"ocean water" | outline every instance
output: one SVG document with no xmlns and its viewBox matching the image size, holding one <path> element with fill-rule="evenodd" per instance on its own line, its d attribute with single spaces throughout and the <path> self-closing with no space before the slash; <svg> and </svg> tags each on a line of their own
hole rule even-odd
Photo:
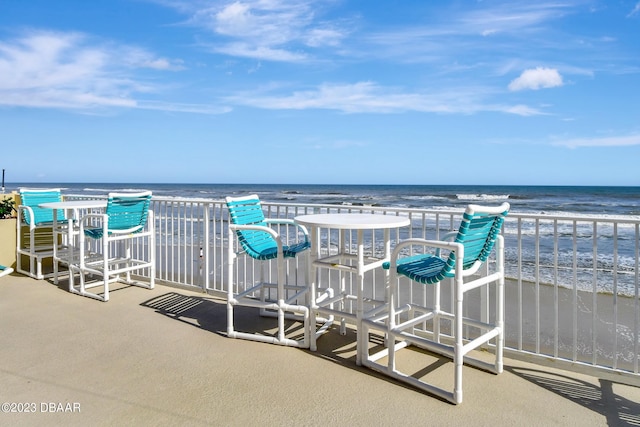
<svg viewBox="0 0 640 427">
<path fill-rule="evenodd" d="M 622 217 L 640 220 L 640 187 L 544 186 L 505 186 L 347 185 L 255 184 L 196 184 L 36 183 L 7 184 L 7 192 L 23 187 L 60 188 L 66 194 L 103 195 L 111 191 L 151 190 L 157 196 L 168 198 L 209 199 L 220 200 L 227 196 L 235 196 L 255 193 L 267 202 L 297 203 L 439 209 L 446 210 L 464 208 L 468 203 L 489 204 L 509 202 L 513 213 L 579 216 L 602 218 Z M 508 275 L 534 281 L 537 275 L 539 281 L 570 288 L 574 286 L 586 291 L 593 290 L 594 262 L 597 268 L 597 291 L 622 294 L 631 296 L 635 295 L 636 244 L 638 237 L 634 226 L 621 224 L 614 230 L 611 224 L 604 223 L 599 226 L 595 240 L 591 223 L 560 223 L 556 229 L 551 221 L 542 222 L 526 221 L 521 224 L 520 237 L 516 235 L 515 228 L 505 227 L 505 261 Z M 539 241 L 539 249 L 536 254 L 534 240 L 537 234 Z M 594 240 L 599 252 L 594 260 L 593 252 Z M 416 229 L 415 235 L 419 235 L 420 224 L 412 224 Z M 556 271 L 553 267 L 556 259 L 561 268 Z M 522 240 L 522 251 L 518 247 L 518 237 Z"/>
<path fill-rule="evenodd" d="M 165 184 L 65 183 L 7 183 L 5 191 L 9 192 L 22 187 L 61 188 L 63 193 L 78 194 L 104 194 L 110 191 L 141 190 L 152 190 L 154 194 L 162 197 L 220 199 L 226 196 L 256 193 L 265 201 L 278 202 L 384 206 L 391 207 L 443 209 L 462 208 L 470 203 L 487 203 L 509 201 L 513 212 L 599 216 L 606 217 L 624 215 L 640 216 L 640 187 L 550 186 L 483 186 L 377 185 L 317 185 L 295 184 Z"/>
</svg>

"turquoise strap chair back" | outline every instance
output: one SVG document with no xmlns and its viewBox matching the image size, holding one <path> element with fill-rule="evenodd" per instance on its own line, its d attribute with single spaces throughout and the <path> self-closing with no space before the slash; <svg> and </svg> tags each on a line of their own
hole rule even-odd
<svg viewBox="0 0 640 427">
<path fill-rule="evenodd" d="M 59 202 L 63 200 L 59 189 L 35 190 L 25 189 L 21 189 L 20 192 L 21 205 L 30 207 L 33 212 L 33 220 L 34 224 L 31 224 L 31 219 L 26 210 L 23 210 L 23 221 L 28 225 L 36 225 L 53 222 L 53 214 L 54 210 L 50 209 L 40 208 L 38 204 L 52 202 Z M 65 214 L 65 210 L 57 210 L 57 217 L 58 221 L 62 221 L 66 220 Z"/>
<path fill-rule="evenodd" d="M 226 202 L 229 213 L 230 223 L 237 225 L 244 225 L 267 226 L 261 204 L 260 200 L 256 195 L 246 197 L 234 198 L 227 197 Z M 255 259 L 262 260 L 272 259 L 277 257 L 277 244 L 273 237 L 267 232 L 258 230 L 236 230 L 236 234 L 243 250 L 251 257 Z"/>
<path fill-rule="evenodd" d="M 109 230 L 120 231 L 124 231 L 129 230 L 133 233 L 140 232 L 146 224 L 148 216 L 149 207 L 152 195 L 151 192 L 145 192 L 133 194 L 110 193 L 107 204 L 106 213 L 109 219 Z"/>
<path fill-rule="evenodd" d="M 495 244 L 497 238 L 500 233 L 505 217 L 508 213 L 509 205 L 506 203 L 500 206 L 500 212 L 486 212 L 486 208 L 476 205 L 469 205 L 465 211 L 461 223 L 454 241 L 464 245 L 464 259 L 462 260 L 463 270 L 468 270 L 475 267 L 485 262 L 488 258 Z M 456 255 L 453 251 L 448 258 L 440 273 L 435 275 L 427 280 L 427 283 L 434 283 L 439 281 L 446 277 L 453 277 L 457 259 Z"/>
<path fill-rule="evenodd" d="M 108 233 L 138 233 L 143 230 L 147 222 L 150 203 L 152 196 L 150 191 L 138 193 L 109 193 L 106 210 L 105 212 L 108 218 Z M 91 228 L 85 230 L 85 234 L 90 237 L 98 239 L 103 236 L 103 228 Z"/>
</svg>

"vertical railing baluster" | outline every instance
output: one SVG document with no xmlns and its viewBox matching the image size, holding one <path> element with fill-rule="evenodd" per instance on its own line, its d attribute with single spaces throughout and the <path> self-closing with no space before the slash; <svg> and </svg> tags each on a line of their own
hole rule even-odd
<svg viewBox="0 0 640 427">
<path fill-rule="evenodd" d="M 517 312 L 518 313 L 517 320 L 517 335 L 518 341 L 517 350 L 523 350 L 523 288 L 522 243 L 522 218 L 517 218 L 517 237 L 518 235 L 517 244 L 518 248 L 517 253 Z"/>
<path fill-rule="evenodd" d="M 573 351 L 572 360 L 575 361 L 577 360 L 577 352 L 578 324 L 577 320 L 578 316 L 577 303 L 578 297 L 577 264 L 577 221 L 573 220 L 572 240 L 573 248 L 573 270 L 572 268 L 573 276 L 573 309 L 572 314 L 573 336 Z"/>
<path fill-rule="evenodd" d="M 210 229 L 210 212 L 208 203 L 202 203 L 202 212 L 203 216 L 202 218 L 203 224 L 202 228 L 203 232 L 202 240 L 201 244 L 203 253 L 202 254 L 203 259 L 201 263 L 202 287 L 203 291 L 209 290 L 210 280 L 209 272 L 210 262 L 210 252 L 212 248 Z M 215 252 L 215 237 L 214 239 L 213 249 Z M 214 225 L 214 233 L 215 231 L 215 222 Z"/>
<path fill-rule="evenodd" d="M 554 357 L 558 357 L 559 353 L 559 337 L 560 333 L 559 328 L 559 315 L 560 311 L 559 306 L 559 290 L 558 267 L 559 247 L 558 224 L 558 220 L 554 218 L 553 224 L 554 246 L 553 266 L 554 270 L 553 276 L 554 294 L 554 338 L 553 342 L 554 348 Z"/>
<path fill-rule="evenodd" d="M 597 365 L 597 323 L 598 315 L 597 317 L 598 309 L 597 298 L 598 294 L 597 287 L 597 267 L 598 249 L 597 251 L 598 231 L 597 222 L 593 222 L 593 241 L 592 246 L 593 268 L 592 295 L 592 344 L 591 348 L 592 354 L 592 365 Z"/>
<path fill-rule="evenodd" d="M 174 213 L 176 208 L 174 203 L 171 203 L 171 244 L 170 248 L 171 252 L 170 258 L 171 268 L 171 281 L 176 281 L 175 273 L 176 269 L 175 258 L 175 249 L 176 245 L 175 244 L 176 232 L 175 217 Z"/>
<path fill-rule="evenodd" d="M 616 369 L 618 364 L 618 356 L 619 358 L 618 349 L 618 224 L 614 222 L 613 225 L 613 298 L 613 342 L 612 346 L 613 356 L 613 368 Z"/>
<path fill-rule="evenodd" d="M 634 333 L 633 372 L 637 374 L 640 373 L 639 369 L 640 337 L 640 264 L 640 225 L 635 223 L 635 236 L 634 240 L 635 244 L 634 254 L 635 252 L 634 295 Z"/>
<path fill-rule="evenodd" d="M 536 335 L 535 344 L 536 353 L 540 353 L 541 330 L 540 325 L 540 285 L 540 264 L 539 260 L 540 254 L 540 219 L 536 217 L 535 224 L 535 267 L 536 265 L 535 274 L 535 337 Z"/>
</svg>

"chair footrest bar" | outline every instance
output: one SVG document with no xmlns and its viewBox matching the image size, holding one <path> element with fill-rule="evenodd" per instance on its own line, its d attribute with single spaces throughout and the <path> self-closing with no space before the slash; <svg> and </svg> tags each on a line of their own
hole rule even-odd
<svg viewBox="0 0 640 427">
<path fill-rule="evenodd" d="M 486 333 L 463 345 L 463 354 L 467 354 L 467 353 L 483 344 L 488 343 L 492 339 L 498 336 L 501 332 L 500 328 L 496 328 Z"/>
<path fill-rule="evenodd" d="M 291 339 L 286 338 L 281 340 L 276 337 L 264 336 L 251 333 L 247 333 L 241 332 L 233 331 L 227 334 L 229 338 L 243 339 L 248 340 L 285 346 L 294 347 L 305 348 L 309 346 L 303 341 L 299 341 Z"/>
<path fill-rule="evenodd" d="M 459 404 L 462 400 L 461 395 L 456 397 L 454 393 L 432 385 L 423 382 L 413 377 L 394 370 L 389 369 L 388 367 L 371 361 L 363 360 L 363 365 L 374 370 L 398 380 L 409 384 L 416 388 L 424 391 L 428 393 L 439 397 L 455 404 Z"/>
<path fill-rule="evenodd" d="M 314 307 L 311 311 L 333 316 L 336 318 L 353 320 L 355 322 L 357 319 L 356 314 L 347 313 L 342 311 L 324 307 Z"/>
<path fill-rule="evenodd" d="M 453 359 L 454 353 L 454 347 L 450 345 L 445 344 L 422 338 L 416 336 L 402 331 L 398 331 L 394 330 L 393 335 L 399 336 L 403 340 L 405 340 L 411 344 L 416 346 L 448 357 Z"/>
</svg>

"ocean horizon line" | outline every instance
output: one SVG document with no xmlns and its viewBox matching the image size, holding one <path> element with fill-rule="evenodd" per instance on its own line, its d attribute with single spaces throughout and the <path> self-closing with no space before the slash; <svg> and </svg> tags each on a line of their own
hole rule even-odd
<svg viewBox="0 0 640 427">
<path fill-rule="evenodd" d="M 516 188 L 528 187 L 533 188 L 640 188 L 640 185 L 587 184 L 421 184 L 395 183 L 391 184 L 377 183 L 372 184 L 356 183 L 291 183 L 281 182 L 277 183 L 241 182 L 200 182 L 140 181 L 20 181 L 12 182 L 6 181 L 4 187 L 18 187 L 29 184 L 36 184 L 40 185 L 47 184 L 90 185 L 128 185 L 132 184 L 151 185 L 191 185 L 204 186 L 211 185 L 218 186 L 222 185 L 239 186 L 316 186 L 377 187 L 481 187 L 488 188 L 493 187 Z"/>
</svg>

